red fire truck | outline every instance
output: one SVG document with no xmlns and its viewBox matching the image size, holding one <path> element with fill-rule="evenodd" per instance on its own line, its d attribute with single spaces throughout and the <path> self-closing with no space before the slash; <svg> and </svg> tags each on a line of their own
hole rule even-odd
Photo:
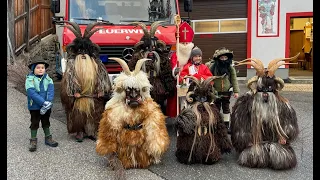
<svg viewBox="0 0 320 180">
<path fill-rule="evenodd" d="M 176 28 L 174 22 L 174 17 L 176 14 L 180 14 L 178 0 L 51 0 L 51 10 L 54 14 L 53 21 L 56 25 L 56 33 L 59 39 L 60 49 L 57 55 L 57 59 L 61 62 L 62 69 L 60 71 L 64 71 L 63 65 L 65 61 L 66 55 L 65 47 L 76 37 L 74 35 L 68 28 L 62 27 L 60 21 L 64 20 L 71 21 L 78 23 L 82 31 L 83 32 L 87 25 L 91 23 L 100 21 L 105 23 L 108 25 L 103 26 L 104 30 L 97 31 L 91 38 L 93 42 L 99 45 L 101 49 L 100 54 L 100 58 L 105 65 L 109 73 L 115 75 L 119 73 L 122 69 L 120 65 L 114 61 L 108 59 L 108 57 L 118 57 L 128 61 L 131 59 L 134 45 L 136 43 L 141 39 L 143 32 L 141 28 L 133 26 L 131 23 L 135 21 L 146 23 L 148 29 L 154 21 L 166 21 L 162 24 L 166 27 L 159 27 L 156 32 L 156 36 L 167 44 L 168 50 L 174 51 L 175 49 L 176 40 L 175 36 Z M 185 6 L 184 11 L 191 12 L 191 0 L 184 0 Z M 187 20 L 185 19 L 182 16 L 182 20 Z"/>
</svg>

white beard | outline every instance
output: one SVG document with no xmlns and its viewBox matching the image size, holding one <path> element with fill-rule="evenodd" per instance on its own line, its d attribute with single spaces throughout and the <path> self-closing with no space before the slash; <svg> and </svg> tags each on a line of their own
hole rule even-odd
<svg viewBox="0 0 320 180">
<path fill-rule="evenodd" d="M 192 43 L 190 43 L 186 45 L 185 45 L 181 43 L 179 43 L 179 50 L 178 48 L 179 53 L 179 57 L 178 59 L 179 63 L 179 67 L 183 67 L 186 63 L 187 65 L 188 60 L 189 60 L 192 49 L 194 47 L 194 43 L 190 42 Z"/>
</svg>

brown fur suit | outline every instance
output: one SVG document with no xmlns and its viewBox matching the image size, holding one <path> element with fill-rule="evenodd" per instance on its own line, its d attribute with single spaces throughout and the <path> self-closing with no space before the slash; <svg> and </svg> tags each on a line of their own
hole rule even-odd
<svg viewBox="0 0 320 180">
<path fill-rule="evenodd" d="M 288 101 L 279 94 L 279 92 L 284 86 L 283 79 L 273 76 L 277 68 L 282 65 L 291 63 L 282 62 L 278 64 L 279 61 L 284 60 L 292 60 L 298 56 L 291 58 L 283 58 L 272 60 L 269 64 L 267 69 L 265 70 L 262 62 L 257 59 L 247 59 L 238 63 L 238 65 L 249 64 L 253 66 L 257 72 L 257 76 L 255 76 L 249 80 L 247 86 L 251 90 L 237 99 L 231 113 L 231 140 L 236 151 L 240 153 L 239 155 L 238 162 L 241 165 L 254 168 L 260 168 L 269 167 L 273 169 L 289 169 L 295 167 L 297 162 L 295 153 L 290 144 L 291 142 L 295 140 L 299 132 L 296 113 L 295 111 Z M 244 62 L 248 60 L 252 60 L 252 62 Z"/>
<path fill-rule="evenodd" d="M 188 76 L 184 78 L 191 78 L 193 81 L 188 90 L 186 97 L 189 106 L 181 112 L 176 119 L 177 137 L 176 151 L 175 155 L 180 163 L 189 164 L 199 163 L 206 164 L 213 164 L 221 158 L 222 154 L 231 152 L 232 145 L 227 133 L 227 129 L 224 123 L 223 118 L 214 104 L 208 104 L 212 101 L 212 97 L 214 92 L 211 83 L 216 77 L 211 77 L 203 81 L 198 80 L 192 76 Z"/>
<path fill-rule="evenodd" d="M 67 46 L 68 58 L 66 69 L 61 82 L 61 101 L 63 106 L 64 106 L 67 118 L 67 128 L 69 133 L 78 133 L 83 132 L 90 136 L 95 137 L 99 122 L 101 118 L 101 115 L 104 109 L 104 96 L 110 92 L 111 88 L 111 84 L 106 70 L 104 65 L 99 58 L 99 47 L 95 44 L 91 42 L 90 38 L 93 34 L 93 33 L 102 28 L 97 28 L 91 31 L 91 29 L 100 23 L 89 24 L 82 37 L 80 27 L 75 22 L 67 22 L 71 25 L 64 25 L 75 34 L 76 38 Z M 74 94 L 77 94 L 81 97 L 78 97 Z"/>
<path fill-rule="evenodd" d="M 122 59 L 116 58 L 109 58 L 120 63 L 124 71 L 114 80 L 114 91 L 113 96 L 107 103 L 105 107 L 105 111 L 99 125 L 98 138 L 96 146 L 97 153 L 102 156 L 109 154 L 116 153 L 125 168 L 146 168 L 154 163 L 159 163 L 162 156 L 167 150 L 169 145 L 169 137 L 165 123 L 165 117 L 161 111 L 158 104 L 154 102 L 150 95 L 150 91 L 151 85 L 148 80 L 147 74 L 140 70 L 142 64 L 146 59 L 139 60 L 134 71 L 131 73 L 126 63 Z"/>
<path fill-rule="evenodd" d="M 128 63 L 130 70 L 133 70 L 138 60 L 142 58 L 150 58 L 153 60 L 145 62 L 145 65 L 143 65 L 142 70 L 147 73 L 150 82 L 153 88 L 150 93 L 152 98 L 161 106 L 163 112 L 165 112 L 164 102 L 169 96 L 173 96 L 175 91 L 176 81 L 172 75 L 172 71 L 167 48 L 166 50 L 166 45 L 163 41 L 158 39 L 155 35 L 156 30 L 163 21 L 156 21 L 151 25 L 150 32 L 147 29 L 145 24 L 138 22 L 132 23 L 143 28 L 144 35 L 140 41 L 134 46 L 135 49 L 132 60 L 131 59 Z"/>
</svg>

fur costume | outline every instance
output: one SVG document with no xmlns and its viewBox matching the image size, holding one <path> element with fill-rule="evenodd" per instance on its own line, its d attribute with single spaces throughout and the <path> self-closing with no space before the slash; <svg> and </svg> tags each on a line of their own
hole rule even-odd
<svg viewBox="0 0 320 180">
<path fill-rule="evenodd" d="M 290 144 L 293 141 L 297 138 L 299 132 L 296 113 L 292 106 L 289 104 L 288 100 L 281 96 L 278 92 L 284 87 L 284 83 L 282 79 L 273 75 L 279 66 L 293 63 L 277 62 L 284 60 L 292 60 L 298 57 L 297 56 L 290 58 L 281 58 L 273 60 L 268 64 L 268 68 L 264 69 L 263 63 L 257 59 L 247 59 L 243 61 L 240 61 L 238 65 L 249 64 L 253 66 L 257 71 L 257 75 L 248 80 L 247 87 L 251 90 L 237 99 L 231 113 L 231 140 L 236 151 L 240 153 L 239 155 L 238 162 L 241 165 L 254 168 L 262 168 L 269 167 L 273 169 L 289 169 L 295 167 L 297 163 L 296 155 Z M 245 62 L 249 60 L 253 60 L 250 62 Z"/>
<path fill-rule="evenodd" d="M 133 55 L 133 59 L 128 62 L 128 67 L 129 65 L 130 70 L 133 70 L 138 60 L 142 58 L 147 58 L 152 59 L 152 61 L 148 61 L 143 65 L 142 70 L 147 73 L 150 82 L 153 87 L 150 93 L 152 98 L 160 105 L 165 113 L 164 106 L 164 101 L 169 97 L 174 95 L 175 88 L 176 84 L 174 77 L 172 77 L 172 71 L 168 53 L 166 49 L 166 45 L 163 41 L 158 39 L 155 35 L 156 30 L 159 26 L 162 21 L 155 21 L 151 26 L 150 33 L 147 29 L 145 24 L 138 22 L 132 23 L 143 28 L 144 35 L 140 41 L 134 46 L 135 50 Z"/>
<path fill-rule="evenodd" d="M 186 97 L 189 106 L 181 112 L 177 117 L 175 126 L 177 129 L 177 142 L 175 155 L 180 163 L 189 164 L 199 163 L 206 164 L 213 164 L 219 160 L 223 153 L 230 153 L 231 151 L 232 145 L 227 133 L 227 129 L 223 121 L 223 118 L 214 104 L 210 104 L 214 95 L 214 90 L 212 86 L 211 81 L 217 78 L 215 75 L 205 80 L 199 80 L 192 76 L 187 76 L 184 78 L 191 78 L 192 82 L 188 90 Z"/>
<path fill-rule="evenodd" d="M 134 71 L 130 71 L 125 61 L 118 58 L 109 58 L 116 61 L 122 66 L 123 70 L 119 76 L 114 79 L 114 90 L 112 98 L 107 102 L 103 116 L 100 122 L 96 147 L 96 151 L 100 156 L 116 153 L 123 165 L 124 169 L 133 168 L 147 168 L 154 163 L 156 164 L 160 162 L 162 156 L 168 149 L 170 140 L 165 123 L 165 117 L 161 111 L 159 105 L 150 97 L 150 88 L 152 87 L 145 72 L 140 70 L 142 65 L 147 59 L 142 59 L 137 62 L 136 67 Z"/>
<path fill-rule="evenodd" d="M 104 96 L 109 94 L 111 89 L 111 85 L 108 74 L 104 65 L 99 58 L 99 46 L 91 42 L 90 37 L 101 28 L 92 29 L 97 25 L 101 25 L 103 23 L 97 23 L 89 24 L 85 30 L 84 34 L 82 35 L 79 25 L 73 22 L 65 21 L 71 25 L 63 25 L 72 31 L 76 37 L 67 47 L 68 59 L 66 70 L 61 82 L 61 101 L 63 106 L 64 106 L 67 118 L 67 128 L 69 133 L 85 133 L 89 136 L 95 136 L 105 103 Z M 80 98 L 76 96 L 80 94 Z"/>
</svg>

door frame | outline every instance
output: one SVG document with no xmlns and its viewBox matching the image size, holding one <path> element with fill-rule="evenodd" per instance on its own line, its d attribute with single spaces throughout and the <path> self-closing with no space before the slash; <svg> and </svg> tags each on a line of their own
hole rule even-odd
<svg viewBox="0 0 320 180">
<path fill-rule="evenodd" d="M 310 17 L 312 16 L 313 18 L 313 12 L 296 12 L 292 13 L 286 13 L 286 35 L 285 39 L 286 37 L 285 44 L 285 56 L 286 58 L 290 57 L 290 20 L 291 18 L 306 17 Z M 285 65 L 285 68 L 289 68 L 289 65 Z"/>
</svg>

